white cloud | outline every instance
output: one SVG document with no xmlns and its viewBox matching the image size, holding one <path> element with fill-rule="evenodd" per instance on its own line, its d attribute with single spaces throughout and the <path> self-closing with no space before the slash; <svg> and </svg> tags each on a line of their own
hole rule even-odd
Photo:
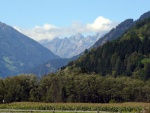
<svg viewBox="0 0 150 113">
<path fill-rule="evenodd" d="M 102 31 L 106 31 L 110 30 L 113 26 L 113 24 L 110 20 L 105 18 L 101 16 L 97 17 L 99 18 L 96 18 L 94 22 L 90 24 L 87 24 L 87 28 L 90 30 L 97 32 Z"/>
<path fill-rule="evenodd" d="M 56 37 L 62 37 L 69 36 L 73 35 L 77 33 L 94 33 L 98 32 L 102 34 L 108 31 L 117 25 L 117 24 L 113 22 L 108 19 L 105 18 L 101 16 L 97 18 L 96 18 L 94 22 L 92 23 L 85 24 L 85 25 L 81 23 L 76 22 L 74 23 L 70 26 L 60 28 L 50 24 L 45 24 L 42 26 L 35 26 L 34 28 L 30 29 L 23 29 L 19 27 L 13 27 L 22 33 L 32 38 L 37 41 L 39 41 L 43 39 L 47 39 L 50 40 Z"/>
<path fill-rule="evenodd" d="M 59 28 L 55 26 L 49 24 L 45 24 L 42 26 L 35 26 L 34 28 L 30 29 L 25 29 L 15 26 L 14 28 L 20 32 L 28 36 L 37 41 L 39 41 L 43 39 L 53 39 L 53 38 L 58 36 L 58 34 Z"/>
</svg>

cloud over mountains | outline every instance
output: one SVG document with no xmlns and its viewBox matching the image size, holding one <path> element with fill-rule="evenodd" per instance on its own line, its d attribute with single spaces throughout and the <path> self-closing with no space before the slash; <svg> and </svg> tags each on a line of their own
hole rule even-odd
<svg viewBox="0 0 150 113">
<path fill-rule="evenodd" d="M 34 28 L 28 29 L 21 28 L 17 26 L 13 27 L 16 29 L 20 32 L 28 36 L 37 41 L 39 41 L 45 39 L 51 40 L 52 39 L 56 37 L 63 37 L 71 35 L 78 33 L 83 33 L 81 34 L 88 33 L 95 33 L 97 32 L 102 34 L 108 31 L 117 25 L 117 23 L 113 22 L 110 20 L 101 16 L 100 16 L 96 18 L 93 23 L 89 23 L 85 24 L 79 23 L 78 22 L 72 23 L 72 25 L 64 27 L 61 27 L 61 28 L 54 25 L 48 24 L 49 23 L 42 25 L 44 26 L 35 26 Z"/>
</svg>

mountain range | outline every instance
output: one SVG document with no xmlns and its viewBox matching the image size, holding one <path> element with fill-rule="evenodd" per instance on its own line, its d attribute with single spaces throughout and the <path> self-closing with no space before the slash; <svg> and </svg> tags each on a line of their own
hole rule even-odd
<svg viewBox="0 0 150 113">
<path fill-rule="evenodd" d="M 93 45 L 100 37 L 100 34 L 97 33 L 96 35 L 84 37 L 82 34 L 79 33 L 75 35 L 70 36 L 72 37 L 58 38 L 59 37 L 52 39 L 54 40 L 42 40 L 38 42 L 43 45 L 45 47 L 52 51 L 54 53 L 62 58 L 70 58 L 77 55 L 81 53 L 86 49 L 87 49 Z"/>
<path fill-rule="evenodd" d="M 141 15 L 139 19 L 135 21 L 132 20 L 134 19 L 127 19 L 119 24 L 119 25 L 112 29 L 107 33 L 103 36 L 102 36 L 97 33 L 96 35 L 90 36 L 88 37 L 98 37 L 95 39 L 99 39 L 90 47 L 88 48 L 91 48 L 87 51 L 90 51 L 90 49 L 95 48 L 96 48 L 103 45 L 104 44 L 108 41 L 112 41 L 119 38 L 122 35 L 134 25 L 138 21 L 144 20 L 146 18 L 150 17 L 150 12 L 147 12 L 142 15 Z M 30 73 L 33 73 L 39 76 L 47 74 L 53 72 L 55 72 L 63 66 L 66 66 L 69 62 L 74 60 L 83 55 L 85 53 L 83 52 L 78 55 L 74 57 L 70 58 L 64 58 L 60 60 L 58 58 L 58 60 L 56 59 L 54 63 L 53 60 L 49 60 L 49 61 L 34 68 L 35 69 L 30 70 Z M 79 40 L 80 38 L 78 37 L 80 37 L 84 38 L 83 37 L 81 34 L 77 34 L 78 38 Z M 66 40 L 69 40 L 67 37 Z M 77 36 L 75 35 L 71 37 Z M 61 61 L 61 63 L 58 62 Z"/>
<path fill-rule="evenodd" d="M 1 22 L 0 23 L 0 41 L 1 39 L 0 46 L 0 75 L 1 77 L 5 77 L 22 73 L 31 73 L 36 74 L 40 76 L 51 72 L 55 72 L 63 66 L 65 66 L 71 61 L 76 59 L 80 56 L 80 59 L 84 58 L 81 53 L 81 52 L 86 54 L 90 50 L 83 52 L 85 49 L 90 48 L 89 46 L 91 45 L 91 48 L 98 48 L 109 41 L 113 41 L 115 39 L 119 38 L 131 28 L 138 22 L 141 21 L 150 16 L 150 12 L 147 12 L 142 15 L 138 20 L 134 21 L 132 20 L 134 19 L 128 19 L 123 22 L 102 37 L 98 34 L 91 36 L 86 37 L 86 38 L 80 34 L 78 34 L 74 35 L 69 38 L 61 39 L 57 38 L 51 41 L 54 41 L 52 42 L 44 40 L 41 42 L 44 46 L 17 31 L 13 28 Z M 61 54 L 60 56 L 63 57 L 67 57 L 65 58 L 61 58 L 57 55 L 56 55 L 50 50 L 46 48 L 50 47 L 57 52 Z M 97 39 L 98 41 L 94 44 L 94 43 Z M 69 65 L 73 63 L 72 61 Z M 93 43 L 93 46 L 91 44 Z M 78 55 L 76 56 L 73 55 Z M 70 56 L 75 56 L 73 57 Z M 89 59 L 90 61 L 90 56 Z"/>
</svg>

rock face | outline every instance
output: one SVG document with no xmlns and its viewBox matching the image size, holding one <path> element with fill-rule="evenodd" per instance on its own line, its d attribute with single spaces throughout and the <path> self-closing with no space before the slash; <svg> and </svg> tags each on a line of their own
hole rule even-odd
<svg viewBox="0 0 150 113">
<path fill-rule="evenodd" d="M 115 28 L 114 28 L 109 32 L 99 39 L 91 48 L 95 48 L 99 46 L 104 44 L 105 42 L 110 41 L 111 41 L 118 38 L 120 36 L 132 26 L 134 22 L 133 19 L 128 19 L 126 20 L 121 23 Z"/>
<path fill-rule="evenodd" d="M 54 54 L 49 50 L 41 45 L 37 42 L 24 35 L 17 31 L 13 28 L 5 24 L 0 22 L 0 76 L 2 77 L 6 77 L 11 75 L 15 75 L 21 73 L 25 70 L 32 68 L 40 64 L 52 59 L 56 59 L 59 58 L 58 56 Z"/>
<path fill-rule="evenodd" d="M 54 39 L 50 41 L 47 40 L 43 41 L 45 40 L 38 42 L 40 43 L 44 46 L 49 49 L 54 53 L 59 56 L 63 58 L 70 58 L 77 55 L 81 53 L 86 49 L 87 49 L 93 45 L 97 40 L 99 37 L 96 36 L 98 35 L 84 37 L 84 36 L 80 34 L 75 34 L 77 35 L 74 35 L 68 38 L 68 37 L 62 39 L 58 38 L 54 38 Z"/>
</svg>

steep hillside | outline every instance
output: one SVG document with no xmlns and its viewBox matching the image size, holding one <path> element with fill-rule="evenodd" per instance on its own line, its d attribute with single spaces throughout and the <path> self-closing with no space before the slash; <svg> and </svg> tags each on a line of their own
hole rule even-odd
<svg viewBox="0 0 150 113">
<path fill-rule="evenodd" d="M 58 71 L 58 70 L 64 68 L 67 64 L 68 66 L 68 63 L 72 61 L 77 59 L 79 56 L 78 54 L 77 56 L 76 56 L 69 58 L 63 58 L 50 60 L 33 68 L 26 71 L 25 73 L 31 73 L 41 77 L 41 76 L 45 75 L 49 73 L 54 73 Z"/>
<path fill-rule="evenodd" d="M 54 73 L 59 69 L 62 67 L 67 65 L 70 60 L 66 58 L 62 58 L 60 59 L 56 59 L 48 61 L 46 63 L 39 65 L 32 69 L 28 70 L 27 74 L 28 73 L 31 73 L 37 75 L 37 76 L 41 76 L 45 75 L 49 73 Z"/>
<path fill-rule="evenodd" d="M 97 42 L 96 40 L 96 43 L 90 48 L 95 48 L 102 45 L 108 41 L 111 41 L 118 38 L 124 33 L 132 26 L 138 21 L 141 21 L 145 19 L 150 17 L 150 11 L 147 12 L 141 15 L 139 19 L 135 21 L 132 20 L 134 19 L 127 19 L 121 23 L 115 28 L 114 28 L 109 32 L 102 37 L 101 36 Z"/>
<path fill-rule="evenodd" d="M 95 48 L 102 45 L 108 41 L 110 41 L 116 39 L 128 30 L 133 24 L 134 23 L 133 19 L 128 19 L 126 20 L 121 23 L 115 28 L 114 27 L 111 31 L 107 33 L 96 42 L 91 48 Z"/>
<path fill-rule="evenodd" d="M 14 75 L 21 73 L 25 70 L 32 68 L 51 59 L 55 59 L 59 58 L 59 57 L 55 55 L 49 50 L 44 47 L 35 41 L 17 31 L 11 27 L 5 24 L 0 22 L 0 76 L 3 77 Z"/>
<path fill-rule="evenodd" d="M 102 46 L 100 46 L 96 49 L 92 49 L 90 52 L 86 51 L 84 55 L 82 56 L 77 60 L 68 64 L 73 68 L 80 68 L 83 73 L 97 73 L 104 76 L 109 75 L 115 76 L 120 76 L 124 75 L 127 76 L 131 76 L 139 78 L 146 79 L 150 78 L 150 18 L 148 18 L 143 21 L 139 20 L 139 21 L 135 23 L 135 25 L 131 28 L 124 34 L 118 39 L 112 42 L 108 42 L 106 43 Z"/>
<path fill-rule="evenodd" d="M 97 41 L 96 42 L 91 48 L 95 48 L 101 45 L 102 45 L 108 41 L 111 41 L 118 38 L 119 37 L 132 26 L 134 22 L 133 19 L 128 19 L 126 20 L 121 23 L 115 28 L 114 28 L 109 32 L 107 33 Z"/>
</svg>

